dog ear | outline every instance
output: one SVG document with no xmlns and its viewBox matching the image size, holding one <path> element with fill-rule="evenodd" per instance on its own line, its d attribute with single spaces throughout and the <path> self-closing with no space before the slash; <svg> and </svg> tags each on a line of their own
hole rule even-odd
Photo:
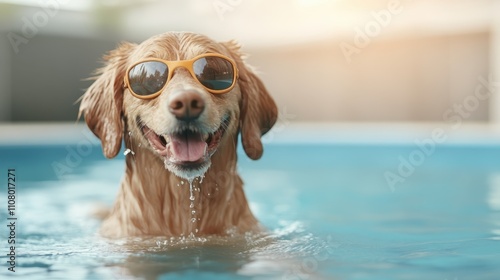
<svg viewBox="0 0 500 280">
<path fill-rule="evenodd" d="M 277 106 L 265 87 L 263 83 L 252 70 L 243 60 L 243 55 L 241 54 L 239 45 L 235 41 L 231 41 L 223 44 L 230 52 L 237 65 L 239 73 L 239 78 L 238 82 L 242 97 L 240 105 L 240 122 L 239 127 L 241 134 L 241 139 L 244 150 L 248 157 L 254 160 L 258 159 L 262 156 L 263 148 L 261 140 L 261 136 L 268 132 L 276 122 L 278 114 Z"/>
<path fill-rule="evenodd" d="M 112 158 L 116 156 L 121 148 L 121 144 L 123 131 L 123 122 L 121 118 L 123 102 L 123 86 L 127 57 L 136 45 L 128 43 L 122 43 L 118 48 L 110 52 L 104 56 L 105 66 L 97 70 L 94 77 L 95 81 L 88 89 L 81 98 L 81 102 L 79 112 L 79 119 L 82 113 L 88 126 L 92 131 L 101 141 L 104 155 L 108 158 Z"/>
</svg>

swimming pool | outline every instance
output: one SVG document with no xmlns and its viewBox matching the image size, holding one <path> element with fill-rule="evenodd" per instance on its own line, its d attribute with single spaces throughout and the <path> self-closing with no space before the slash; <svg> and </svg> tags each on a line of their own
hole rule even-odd
<svg viewBox="0 0 500 280">
<path fill-rule="evenodd" d="M 48 136 L 34 137 L 33 128 L 25 128 L 13 138 L 3 134 L 0 143 L 0 183 L 2 187 L 0 218 L 4 224 L 9 224 L 7 182 L 11 168 L 16 179 L 15 234 L 16 272 L 9 272 L 9 229 L 3 225 L 1 247 L 2 277 L 15 275 L 23 279 L 228 279 L 496 279 L 500 273 L 500 141 L 476 133 L 474 139 L 452 136 L 441 143 L 427 141 L 429 133 L 402 136 L 393 129 L 384 130 L 351 128 L 348 137 L 343 129 L 310 126 L 288 127 L 270 134 L 266 140 L 264 158 L 253 163 L 240 152 L 239 169 L 245 182 L 245 190 L 254 214 L 269 230 L 269 235 L 198 239 L 152 239 L 106 240 L 96 235 L 100 223 L 88 215 L 97 203 L 112 204 L 124 169 L 123 154 L 112 160 L 103 159 L 99 145 L 86 129 L 78 125 L 71 129 L 36 127 L 41 131 L 48 130 Z"/>
</svg>

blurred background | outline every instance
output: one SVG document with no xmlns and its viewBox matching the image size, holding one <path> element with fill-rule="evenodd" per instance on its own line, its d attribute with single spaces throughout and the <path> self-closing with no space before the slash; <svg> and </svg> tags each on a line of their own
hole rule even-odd
<svg viewBox="0 0 500 280">
<path fill-rule="evenodd" d="M 0 0 L 0 122 L 27 122 L 76 121 L 78 108 L 76 101 L 91 83 L 84 80 L 99 66 L 102 55 L 116 46 L 121 41 L 140 42 L 155 34 L 171 31 L 190 31 L 204 34 L 218 41 L 235 39 L 243 45 L 243 51 L 249 54 L 248 62 L 257 68 L 261 77 L 278 104 L 281 120 L 300 122 L 445 122 L 460 118 L 465 122 L 493 123 L 500 119 L 500 100 L 495 93 L 500 81 L 500 0 L 282 0 L 196 0 L 184 1 L 162 0 Z"/>
</svg>

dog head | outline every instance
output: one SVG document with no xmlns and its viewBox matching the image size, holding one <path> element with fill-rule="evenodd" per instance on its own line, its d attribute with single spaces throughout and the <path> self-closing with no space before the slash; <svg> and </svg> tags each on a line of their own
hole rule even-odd
<svg viewBox="0 0 500 280">
<path fill-rule="evenodd" d="M 260 139 L 275 123 L 277 116 L 277 107 L 265 88 L 262 82 L 244 62 L 239 47 L 235 42 L 217 43 L 204 36 L 191 33 L 170 32 L 153 37 L 140 44 L 123 43 L 105 57 L 105 66 L 97 71 L 95 81 L 83 95 L 79 113 L 84 115 L 87 125 L 101 141 L 104 155 L 108 158 L 115 157 L 120 150 L 123 135 L 130 132 L 142 147 L 146 147 L 164 162 L 166 168 L 178 176 L 185 178 L 192 178 L 203 175 L 211 165 L 211 159 L 220 146 L 227 145 L 236 140 L 240 131 L 244 151 L 253 160 L 259 159 L 264 151 Z M 139 61 L 146 59 L 161 59 L 167 61 L 179 61 L 188 60 L 206 53 L 220 54 L 233 60 L 238 72 L 238 76 L 234 86 L 230 91 L 222 94 L 212 94 L 183 67 L 178 67 L 171 73 L 171 77 L 158 96 L 151 99 L 136 98 L 124 84 L 127 69 Z"/>
</svg>

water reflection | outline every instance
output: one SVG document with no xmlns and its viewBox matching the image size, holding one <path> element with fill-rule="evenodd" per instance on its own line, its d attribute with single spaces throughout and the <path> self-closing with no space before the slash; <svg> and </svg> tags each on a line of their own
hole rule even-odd
<svg viewBox="0 0 500 280">
<path fill-rule="evenodd" d="M 318 268 L 307 271 L 300 269 L 302 259 L 315 253 L 313 247 L 319 248 L 315 242 L 311 242 L 311 236 L 305 235 L 299 235 L 295 232 L 291 235 L 286 236 L 273 232 L 268 234 L 234 235 L 227 237 L 187 238 L 162 238 L 123 240 L 114 242 L 114 248 L 110 251 L 124 251 L 128 256 L 122 261 L 118 263 L 107 263 L 108 267 L 117 268 L 116 274 L 122 276 L 126 275 L 134 278 L 149 279 L 179 278 L 199 274 L 201 270 L 204 275 L 214 279 L 220 279 L 226 276 L 231 279 L 236 275 L 246 278 L 272 279 L 293 276 L 290 280 L 305 276 L 309 279 L 327 279 L 318 274 Z M 302 246 L 301 250 L 297 250 L 297 245 Z"/>
</svg>

